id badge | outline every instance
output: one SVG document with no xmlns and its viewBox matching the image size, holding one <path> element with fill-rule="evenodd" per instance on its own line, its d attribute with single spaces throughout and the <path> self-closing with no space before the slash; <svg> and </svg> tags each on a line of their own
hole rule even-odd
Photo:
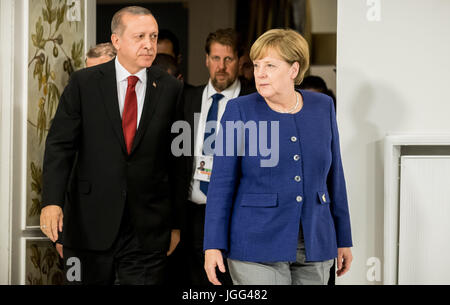
<svg viewBox="0 0 450 305">
<path fill-rule="evenodd" d="M 202 181 L 209 182 L 211 177 L 213 161 L 213 156 L 200 156 L 196 158 L 194 178 L 194 179 Z"/>
</svg>

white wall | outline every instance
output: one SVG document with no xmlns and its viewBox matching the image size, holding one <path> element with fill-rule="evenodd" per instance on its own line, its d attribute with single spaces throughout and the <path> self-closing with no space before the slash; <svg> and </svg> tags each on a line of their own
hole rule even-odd
<svg viewBox="0 0 450 305">
<path fill-rule="evenodd" d="M 367 0 L 339 0 L 338 4 L 337 89 L 337 99 L 339 103 L 338 120 L 341 138 L 341 147 L 348 191 L 354 244 L 353 252 L 355 259 L 350 273 L 338 279 L 338 283 L 347 284 L 359 284 L 382 283 L 368 281 L 366 275 L 369 267 L 365 264 L 370 257 L 377 257 L 383 262 L 383 140 L 387 133 L 441 133 L 450 131 L 450 101 L 448 90 L 450 79 L 450 2 L 446 0 Z M 369 21 L 366 16 L 372 17 L 370 9 L 377 2 L 380 6 L 380 21 Z"/>
</svg>

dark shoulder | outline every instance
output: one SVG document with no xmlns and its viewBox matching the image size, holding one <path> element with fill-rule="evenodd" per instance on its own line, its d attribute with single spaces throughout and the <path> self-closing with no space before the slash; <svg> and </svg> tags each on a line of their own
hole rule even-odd
<svg viewBox="0 0 450 305">
<path fill-rule="evenodd" d="M 241 80 L 241 87 L 239 95 L 240 96 L 248 95 L 256 92 L 256 88 L 254 84 L 249 82 L 242 82 Z"/>
<path fill-rule="evenodd" d="M 93 77 L 99 77 L 105 74 L 111 73 L 115 73 L 115 66 L 114 59 L 111 60 L 111 61 L 101 64 L 90 67 L 83 68 L 76 71 L 71 74 L 71 78 L 73 79 L 77 79 L 83 82 L 89 82 L 89 80 Z"/>
<path fill-rule="evenodd" d="M 162 82 L 166 85 L 170 87 L 180 88 L 180 90 L 183 86 L 182 82 L 166 72 L 166 71 L 156 66 L 150 66 L 152 67 L 148 68 L 148 73 L 151 77 L 152 78 L 160 82 Z"/>
<path fill-rule="evenodd" d="M 185 89 L 183 89 L 187 92 L 199 92 L 199 91 L 203 92 L 203 91 L 206 86 L 206 84 L 203 84 L 201 85 L 196 86 L 194 85 L 185 86 Z"/>
<path fill-rule="evenodd" d="M 200 96 L 200 99 L 202 95 L 206 85 L 204 83 L 203 85 L 195 86 L 194 85 L 184 86 L 183 91 L 184 96 L 187 97 L 193 97 Z"/>
</svg>

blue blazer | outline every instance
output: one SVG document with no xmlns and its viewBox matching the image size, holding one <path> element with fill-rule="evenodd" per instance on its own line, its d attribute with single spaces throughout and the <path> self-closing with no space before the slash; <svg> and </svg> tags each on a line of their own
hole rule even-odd
<svg viewBox="0 0 450 305">
<path fill-rule="evenodd" d="M 216 151 L 207 199 L 204 236 L 204 249 L 221 249 L 227 257 L 242 261 L 265 262 L 296 261 L 296 254 L 300 224 L 303 231 L 307 261 L 321 261 L 336 258 L 338 247 L 351 247 L 352 243 L 349 213 L 344 175 L 341 161 L 338 131 L 333 103 L 331 98 L 323 94 L 300 90 L 304 103 L 302 110 L 295 114 L 284 114 L 273 111 L 258 93 L 240 97 L 229 101 L 221 121 L 221 128 L 216 140 Z M 279 161 L 274 167 L 261 166 L 261 161 L 267 162 L 271 159 Z M 252 128 L 258 131 L 257 144 L 254 137 L 249 137 Z M 226 125 L 237 126 L 240 120 L 244 128 L 229 129 Z M 271 148 L 273 153 L 269 156 L 264 147 Z M 259 140 L 267 138 L 265 134 L 269 134 L 267 143 Z M 278 159 L 275 151 L 278 142 Z"/>
</svg>

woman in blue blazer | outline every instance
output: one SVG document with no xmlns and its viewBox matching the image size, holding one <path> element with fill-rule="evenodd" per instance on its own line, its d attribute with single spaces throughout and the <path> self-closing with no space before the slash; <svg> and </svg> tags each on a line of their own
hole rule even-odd
<svg viewBox="0 0 450 305">
<path fill-rule="evenodd" d="M 216 150 L 207 200 L 204 239 L 205 267 L 209 280 L 214 284 L 218 284 L 215 267 L 224 272 L 223 256 L 227 258 L 231 276 L 234 284 L 327 284 L 330 269 L 337 256 L 337 276 L 342 275 L 349 270 L 352 259 L 351 249 L 352 241 L 345 182 L 340 154 L 339 139 L 334 107 L 332 99 L 324 94 L 294 89 L 294 85 L 300 84 L 309 65 L 308 44 L 301 35 L 292 30 L 275 29 L 264 33 L 252 46 L 250 56 L 254 64 L 255 83 L 258 92 L 229 101 L 222 119 L 220 130 L 216 140 Z"/>
</svg>

